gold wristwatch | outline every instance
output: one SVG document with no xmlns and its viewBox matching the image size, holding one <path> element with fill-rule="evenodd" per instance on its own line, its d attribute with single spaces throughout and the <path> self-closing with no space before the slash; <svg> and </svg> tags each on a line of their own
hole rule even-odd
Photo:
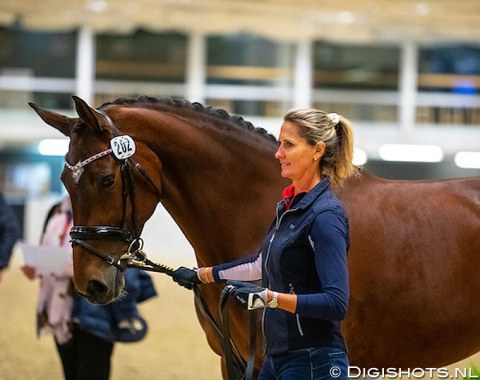
<svg viewBox="0 0 480 380">
<path fill-rule="evenodd" d="M 274 291 L 272 291 L 273 293 L 273 298 L 267 303 L 267 307 L 272 308 L 277 308 L 278 304 L 278 296 L 279 296 L 278 292 Z"/>
</svg>

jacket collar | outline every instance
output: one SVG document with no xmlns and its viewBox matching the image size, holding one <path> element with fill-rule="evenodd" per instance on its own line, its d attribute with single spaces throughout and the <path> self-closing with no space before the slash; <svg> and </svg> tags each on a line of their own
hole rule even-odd
<svg viewBox="0 0 480 380">
<path fill-rule="evenodd" d="M 330 182 L 328 177 L 324 177 L 316 186 L 307 193 L 294 194 L 294 188 L 292 184 L 283 190 L 282 195 L 283 200 L 279 202 L 278 206 L 282 205 L 287 209 L 291 208 L 293 197 L 299 197 L 301 194 L 301 198 L 298 202 L 294 207 L 295 208 L 303 209 L 309 207 L 324 191 L 330 187 Z"/>
</svg>

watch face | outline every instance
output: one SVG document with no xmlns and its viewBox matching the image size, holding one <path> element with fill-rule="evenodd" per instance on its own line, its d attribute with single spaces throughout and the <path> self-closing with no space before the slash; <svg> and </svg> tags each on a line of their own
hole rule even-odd
<svg viewBox="0 0 480 380">
<path fill-rule="evenodd" d="M 273 297 L 271 301 L 267 304 L 269 308 L 276 308 L 278 305 L 278 294 L 277 292 L 273 292 Z"/>
</svg>

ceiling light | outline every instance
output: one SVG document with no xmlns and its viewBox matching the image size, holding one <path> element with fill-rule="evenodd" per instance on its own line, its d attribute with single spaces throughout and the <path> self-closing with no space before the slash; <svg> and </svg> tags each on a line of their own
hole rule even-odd
<svg viewBox="0 0 480 380">
<path fill-rule="evenodd" d="M 63 156 L 67 153 L 69 144 L 69 139 L 45 139 L 39 142 L 38 149 L 39 153 L 44 156 Z"/>
<path fill-rule="evenodd" d="M 357 148 L 354 149 L 353 163 L 354 165 L 359 166 L 363 165 L 367 162 L 368 158 L 366 153 L 364 150 Z"/>
<path fill-rule="evenodd" d="M 89 1 L 86 6 L 87 9 L 97 13 L 102 13 L 106 11 L 108 7 L 108 2 L 105 0 L 91 0 L 93 1 Z"/>
<path fill-rule="evenodd" d="M 454 161 L 458 167 L 463 168 L 480 169 L 480 152 L 474 152 L 462 151 L 455 154 Z"/>
<path fill-rule="evenodd" d="M 418 15 L 420 15 L 424 16 L 429 14 L 431 10 L 429 4 L 428 4 L 424 2 L 418 2 L 420 3 L 416 3 L 414 7 L 415 11 Z"/>
<path fill-rule="evenodd" d="M 337 21 L 343 24 L 349 24 L 353 23 L 356 19 L 355 14 L 351 12 L 347 11 L 342 11 L 337 14 Z"/>
<path fill-rule="evenodd" d="M 379 149 L 379 154 L 380 158 L 386 161 L 418 162 L 438 162 L 442 161 L 444 155 L 442 150 L 440 147 L 433 145 L 420 145 L 398 144 L 384 144 Z"/>
</svg>

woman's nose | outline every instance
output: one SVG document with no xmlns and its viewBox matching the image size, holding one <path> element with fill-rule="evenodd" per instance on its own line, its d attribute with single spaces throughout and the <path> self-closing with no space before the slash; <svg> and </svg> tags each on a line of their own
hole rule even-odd
<svg viewBox="0 0 480 380">
<path fill-rule="evenodd" d="M 275 156 L 276 159 L 280 159 L 281 155 L 282 157 L 281 147 L 279 147 L 276 152 L 274 156 Z"/>
</svg>

